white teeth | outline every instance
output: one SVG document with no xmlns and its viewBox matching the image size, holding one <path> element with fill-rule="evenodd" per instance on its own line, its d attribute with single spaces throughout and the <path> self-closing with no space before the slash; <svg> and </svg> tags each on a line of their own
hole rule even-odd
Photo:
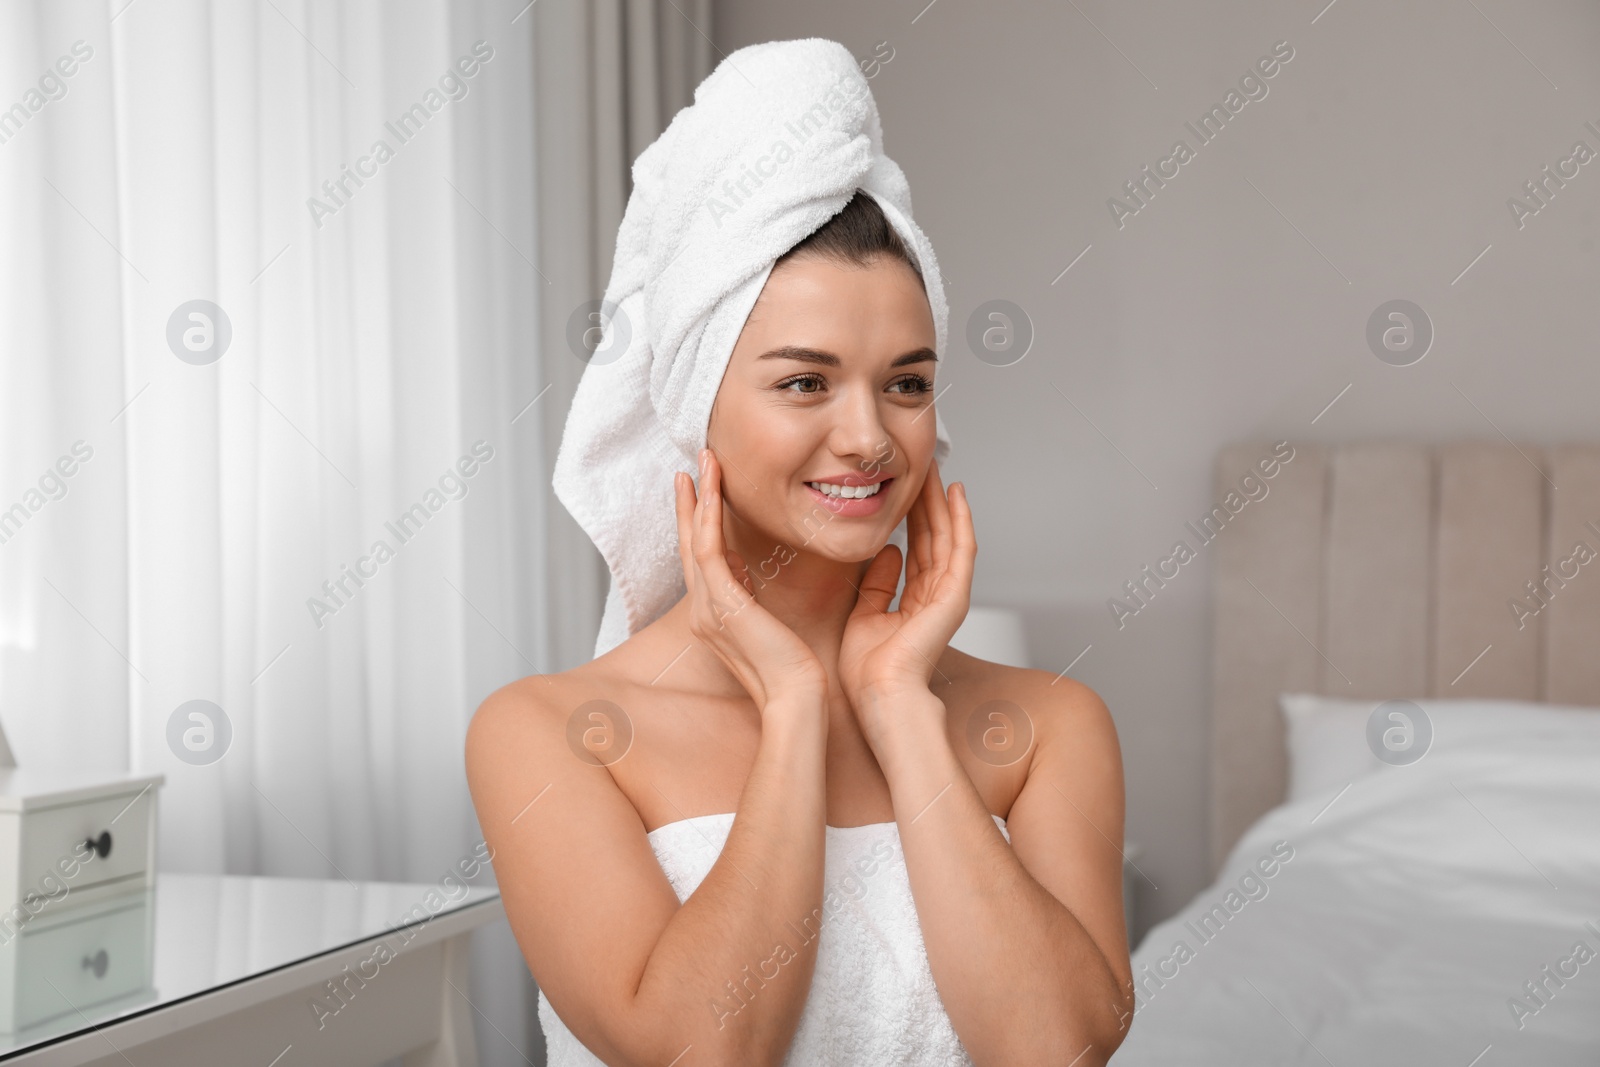
<svg viewBox="0 0 1600 1067">
<path fill-rule="evenodd" d="M 869 497 L 876 494 L 884 483 L 880 482 L 868 486 L 852 487 L 820 482 L 806 482 L 808 486 L 829 496 L 853 499 Z"/>
</svg>

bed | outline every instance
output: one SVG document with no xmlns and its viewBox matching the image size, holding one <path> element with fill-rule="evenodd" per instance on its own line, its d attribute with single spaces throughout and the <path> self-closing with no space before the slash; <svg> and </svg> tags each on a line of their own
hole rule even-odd
<svg viewBox="0 0 1600 1067">
<path fill-rule="evenodd" d="M 1215 881 L 1178 913 L 1149 930 L 1132 957 L 1139 1004 L 1114 1064 L 1414 1065 L 1600 1065 L 1600 445 L 1465 441 L 1437 445 L 1391 442 L 1293 446 L 1294 456 L 1270 475 L 1252 469 L 1272 447 L 1254 441 L 1222 448 L 1214 464 L 1218 502 L 1250 472 L 1271 491 L 1247 507 L 1223 508 L 1211 554 L 1214 598 L 1210 825 Z"/>
</svg>

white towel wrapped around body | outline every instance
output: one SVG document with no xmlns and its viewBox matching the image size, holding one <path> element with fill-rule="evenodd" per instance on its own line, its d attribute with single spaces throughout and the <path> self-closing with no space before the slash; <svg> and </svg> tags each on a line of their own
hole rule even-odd
<svg viewBox="0 0 1600 1067">
<path fill-rule="evenodd" d="M 632 167 L 633 187 L 620 225 L 611 276 L 605 293 L 601 340 L 576 389 L 554 471 L 554 492 L 601 551 L 612 577 L 595 651 L 597 658 L 667 611 L 685 592 L 678 547 L 672 476 L 679 469 L 695 477 L 715 396 L 737 339 L 776 259 L 840 211 L 859 188 L 873 197 L 918 263 L 935 322 L 937 354 L 946 352 L 948 308 L 933 248 L 913 219 L 906 175 L 883 151 L 881 124 L 869 84 L 846 48 L 837 42 L 815 38 L 750 45 L 726 56 Z M 943 463 L 951 444 L 936 411 L 936 458 Z"/>
</svg>

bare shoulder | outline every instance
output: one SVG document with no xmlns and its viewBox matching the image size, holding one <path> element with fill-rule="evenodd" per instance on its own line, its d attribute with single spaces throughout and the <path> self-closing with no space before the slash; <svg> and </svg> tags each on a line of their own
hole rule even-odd
<svg viewBox="0 0 1600 1067">
<path fill-rule="evenodd" d="M 949 695 L 940 694 L 954 715 L 964 717 L 989 701 L 1004 701 L 1018 707 L 1036 734 L 1041 748 L 1047 745 L 1076 751 L 1080 755 L 1110 755 L 1120 759 L 1116 730 L 1109 708 L 1094 689 L 1072 678 L 1037 669 L 1021 668 L 981 659 L 950 648 L 940 660 L 940 671 L 950 679 L 944 687 Z"/>
<path fill-rule="evenodd" d="M 473 765 L 508 743 L 531 742 L 549 733 L 561 696 L 570 689 L 570 681 L 563 676 L 533 675 L 516 680 L 491 693 L 480 705 L 469 723 L 467 738 L 467 757 L 470 775 Z"/>
<path fill-rule="evenodd" d="M 465 756 L 468 784 L 483 817 L 485 801 L 514 781 L 517 796 L 526 791 L 528 782 L 539 781 L 552 783 L 580 777 L 588 783 L 585 792 L 615 790 L 609 774 L 595 775 L 571 743 L 568 733 L 572 713 L 598 692 L 607 691 L 589 663 L 566 672 L 520 678 L 491 693 L 476 710 L 467 730 Z"/>
<path fill-rule="evenodd" d="M 482 702 L 467 729 L 466 760 L 468 784 L 512 933 L 540 989 L 575 1036 L 607 1062 L 655 1062 L 661 1035 L 630 1022 L 630 1010 L 654 945 L 680 903 L 655 857 L 637 812 L 613 779 L 608 765 L 585 746 L 586 730 L 574 736 L 575 712 L 585 716 L 584 703 L 614 694 L 590 664 L 562 674 L 529 676 L 498 689 Z"/>
</svg>

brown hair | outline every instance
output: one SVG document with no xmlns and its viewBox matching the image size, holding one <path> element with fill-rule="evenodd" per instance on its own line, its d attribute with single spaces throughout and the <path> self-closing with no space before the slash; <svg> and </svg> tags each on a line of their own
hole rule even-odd
<svg viewBox="0 0 1600 1067">
<path fill-rule="evenodd" d="M 897 258 L 908 264 L 921 282 L 922 274 L 911 253 L 874 198 L 859 188 L 846 205 L 818 229 L 795 245 L 776 260 L 774 270 L 793 258 L 808 255 L 824 257 L 846 266 L 866 266 L 879 255 Z"/>
</svg>

